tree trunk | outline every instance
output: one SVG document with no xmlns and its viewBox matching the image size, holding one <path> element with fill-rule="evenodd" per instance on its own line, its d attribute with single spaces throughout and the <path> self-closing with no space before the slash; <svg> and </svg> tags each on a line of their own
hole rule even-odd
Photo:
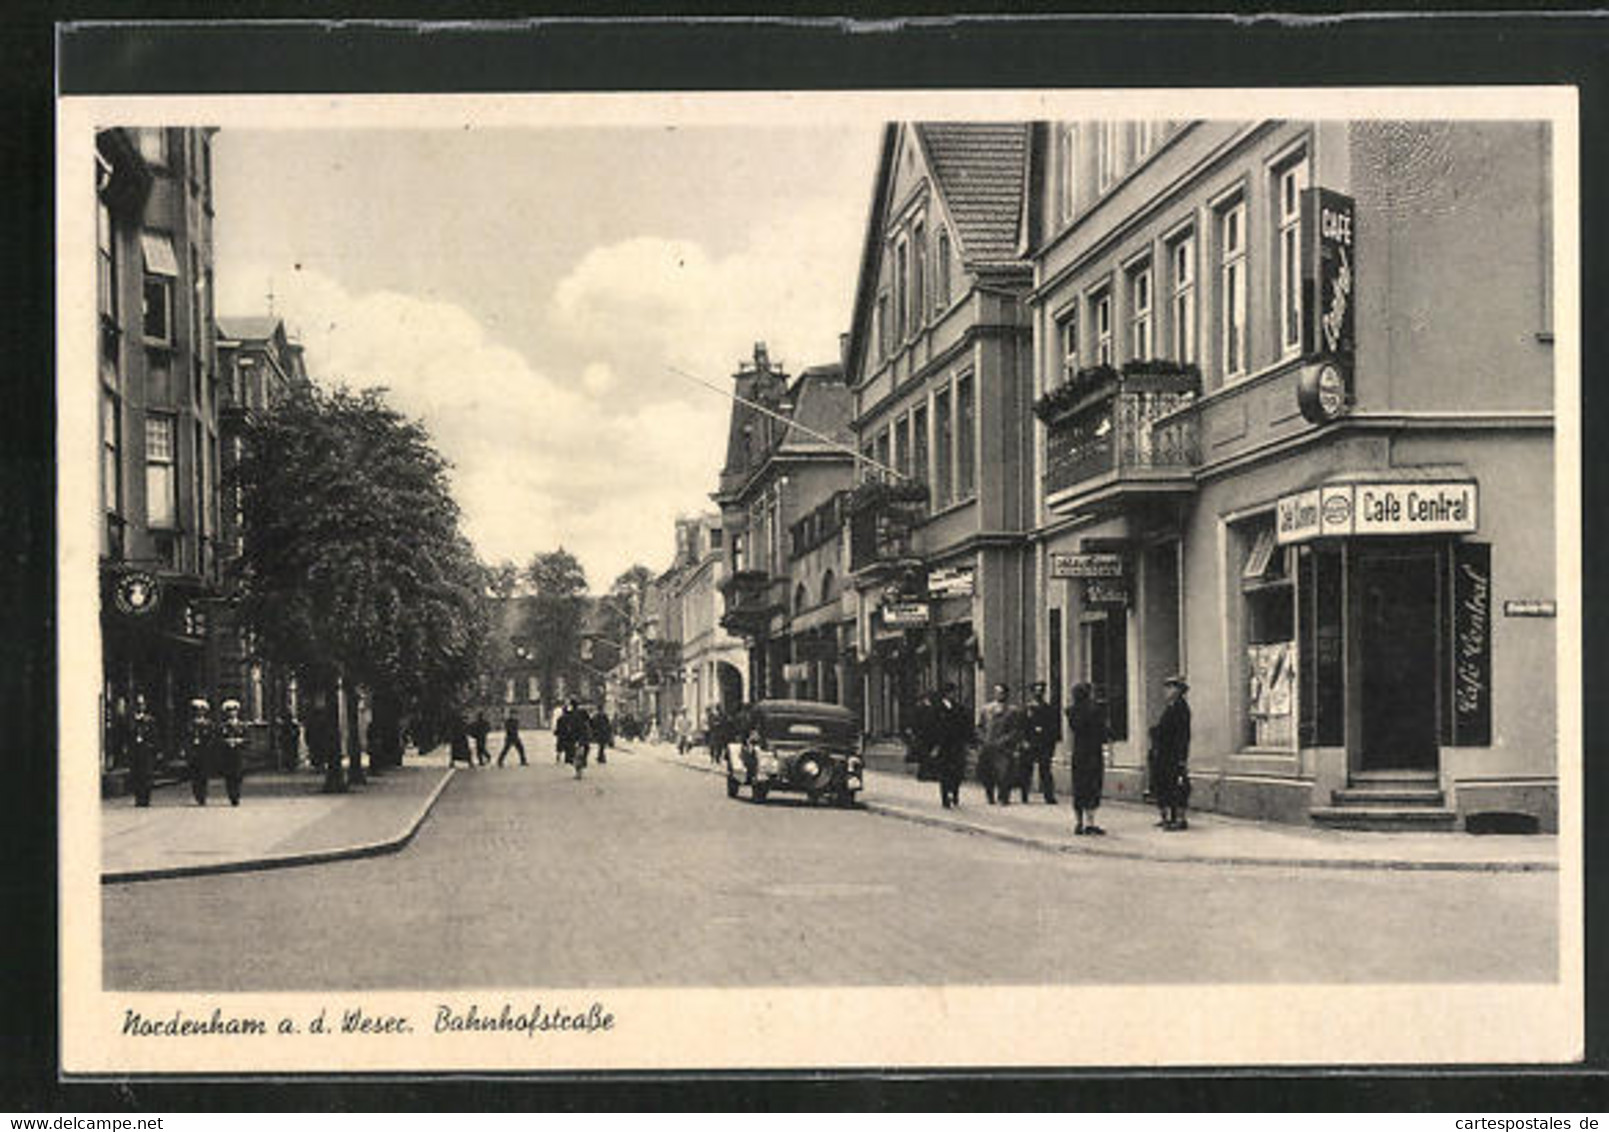
<svg viewBox="0 0 1609 1132">
<path fill-rule="evenodd" d="M 371 769 L 401 767 L 403 754 L 400 736 L 400 704 L 396 696 L 388 689 L 375 689 L 372 699 L 373 720 L 372 725 L 373 740 L 370 744 L 369 757 Z"/>
<path fill-rule="evenodd" d="M 346 723 L 345 733 L 348 762 L 347 780 L 349 785 L 363 785 L 367 782 L 363 762 L 363 739 L 356 688 L 343 681 L 341 688 L 341 703 Z"/>
</svg>

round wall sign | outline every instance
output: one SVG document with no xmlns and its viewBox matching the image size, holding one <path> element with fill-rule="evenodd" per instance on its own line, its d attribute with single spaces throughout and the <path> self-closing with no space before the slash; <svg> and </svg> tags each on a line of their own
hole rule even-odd
<svg viewBox="0 0 1609 1132">
<path fill-rule="evenodd" d="M 125 615 L 140 616 L 148 614 L 157 608 L 161 599 L 160 585 L 154 575 L 142 570 L 133 570 L 122 575 L 117 582 L 113 593 L 115 607 Z"/>
<path fill-rule="evenodd" d="M 1345 376 L 1339 367 L 1330 361 L 1314 367 L 1303 368 L 1298 384 L 1298 403 L 1303 416 L 1313 423 L 1326 423 L 1338 417 L 1346 410 L 1348 401 L 1348 386 Z"/>
</svg>

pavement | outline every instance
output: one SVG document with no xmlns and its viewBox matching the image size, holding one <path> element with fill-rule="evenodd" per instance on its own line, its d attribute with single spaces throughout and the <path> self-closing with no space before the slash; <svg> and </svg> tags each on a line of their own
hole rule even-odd
<svg viewBox="0 0 1609 1132">
<path fill-rule="evenodd" d="M 158 786 L 148 807 L 136 807 L 131 796 L 103 800 L 101 808 L 102 884 L 289 867 L 394 852 L 405 846 L 421 826 L 454 772 L 437 755 L 432 766 L 418 759 L 369 777 L 368 782 L 339 795 L 322 793 L 323 775 L 317 770 L 248 773 L 239 807 L 230 806 L 220 779 L 212 781 L 207 806 L 196 805 L 187 782 Z"/>
<path fill-rule="evenodd" d="M 1134 804 L 1108 803 L 1099 810 L 1105 837 L 1074 837 L 1070 803 L 988 806 L 976 784 L 963 785 L 962 805 L 949 811 L 939 805 L 936 783 L 917 781 L 912 774 L 868 769 L 860 803 L 871 813 L 1043 851 L 1160 862 L 1296 868 L 1557 872 L 1557 836 L 1348 831 L 1237 819 L 1204 812 L 1191 813 L 1189 831 L 1169 832 L 1156 828 L 1154 811 Z M 230 807 L 218 781 L 206 807 L 195 806 L 185 783 L 158 788 L 149 808 L 137 808 L 127 796 L 102 802 L 103 884 L 288 867 L 396 852 L 414 837 L 455 772 L 434 752 L 427 761 L 414 757 L 342 795 L 322 794 L 322 776 L 311 770 L 248 775 L 240 807 Z M 680 757 L 669 744 L 633 743 L 626 750 L 695 772 L 719 773 L 701 750 Z"/>
<path fill-rule="evenodd" d="M 1549 872 L 1558 871 L 1557 835 L 1477 835 L 1459 832 L 1382 832 L 1341 830 L 1233 818 L 1204 811 L 1191 812 L 1187 831 L 1157 829 L 1155 810 L 1131 803 L 1105 802 L 1098 813 L 1105 836 L 1074 836 L 1070 798 L 1052 807 L 1032 792 L 1029 804 L 989 805 L 976 783 L 963 784 L 961 806 L 946 811 L 939 802 L 937 782 L 918 781 L 913 774 L 867 768 L 860 802 L 867 810 L 891 817 L 1047 851 L 1160 862 L 1298 868 Z M 709 774 L 721 773 L 702 749 L 679 757 L 673 748 L 647 748 L 654 756 Z"/>
</svg>

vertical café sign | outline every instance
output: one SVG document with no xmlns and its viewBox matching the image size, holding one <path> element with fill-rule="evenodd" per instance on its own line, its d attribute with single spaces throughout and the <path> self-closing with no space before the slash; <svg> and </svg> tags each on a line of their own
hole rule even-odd
<svg viewBox="0 0 1609 1132">
<path fill-rule="evenodd" d="M 1309 359 L 1337 362 L 1349 379 L 1355 350 L 1355 284 L 1356 280 L 1355 205 L 1352 198 L 1327 188 L 1306 189 L 1303 200 L 1303 225 L 1307 238 L 1303 267 L 1305 310 L 1303 352 Z"/>
<path fill-rule="evenodd" d="M 1450 644 L 1452 653 L 1448 667 L 1450 702 L 1451 746 L 1488 746 L 1491 741 L 1491 631 L 1492 620 L 1491 547 L 1488 543 L 1462 542 L 1455 544 L 1451 560 Z"/>
</svg>

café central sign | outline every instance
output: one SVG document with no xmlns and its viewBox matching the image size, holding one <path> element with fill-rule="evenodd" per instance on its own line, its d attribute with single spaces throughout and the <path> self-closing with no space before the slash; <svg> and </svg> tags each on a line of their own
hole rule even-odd
<svg viewBox="0 0 1609 1132">
<path fill-rule="evenodd" d="M 1471 482 L 1417 483 L 1383 482 L 1327 486 L 1280 498 L 1276 506 L 1276 534 L 1279 544 L 1303 542 L 1315 538 L 1354 535 L 1413 535 L 1475 532 L 1478 528 L 1478 484 Z"/>
</svg>

